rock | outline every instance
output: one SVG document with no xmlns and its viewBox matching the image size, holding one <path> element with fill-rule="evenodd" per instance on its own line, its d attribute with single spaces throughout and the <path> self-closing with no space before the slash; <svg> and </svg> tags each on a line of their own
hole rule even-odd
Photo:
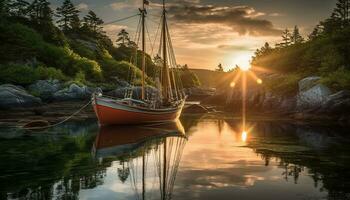
<svg viewBox="0 0 350 200">
<path fill-rule="evenodd" d="M 77 84 L 73 83 L 69 86 L 70 87 L 57 91 L 58 92 L 54 93 L 53 98 L 58 101 L 77 100 L 81 100 L 90 98 L 93 92 L 93 90 L 92 89 L 87 87 L 88 86 L 78 86 Z"/>
<path fill-rule="evenodd" d="M 191 105 L 187 107 L 184 108 L 184 113 L 198 114 L 203 113 L 208 113 L 208 110 L 204 107 L 198 104 L 194 104 L 192 105 Z"/>
<path fill-rule="evenodd" d="M 57 80 L 40 80 L 35 83 L 31 85 L 28 87 L 29 91 L 33 94 L 37 94 L 42 100 L 50 100 L 52 99 L 54 94 L 62 88 L 62 84 Z"/>
<path fill-rule="evenodd" d="M 23 88 L 9 84 L 3 84 L 5 85 L 0 85 L 0 108 L 8 109 L 12 108 L 23 107 L 27 107 L 40 105 L 42 103 L 40 98 L 35 97 L 27 93 Z"/>
<path fill-rule="evenodd" d="M 280 111 L 284 112 L 288 112 L 296 110 L 295 109 L 297 104 L 297 100 L 296 97 L 284 97 L 280 105 Z"/>
<path fill-rule="evenodd" d="M 319 110 L 318 112 L 321 113 L 327 113 L 339 115 L 342 114 L 349 114 L 350 112 L 350 91 L 346 90 L 343 90 L 336 93 L 329 96 L 328 96 L 326 101 Z"/>
<path fill-rule="evenodd" d="M 297 107 L 299 110 L 304 109 L 313 109 L 318 108 L 323 104 L 325 103 L 329 95 L 331 95 L 331 91 L 328 87 L 316 82 L 319 80 L 319 77 L 309 77 L 304 79 L 299 82 L 299 92 L 297 102 Z"/>
<path fill-rule="evenodd" d="M 299 87 L 299 92 L 303 92 L 306 91 L 316 85 L 317 83 L 321 78 L 317 76 L 313 76 L 311 77 L 307 77 L 299 81 L 298 85 Z"/>
</svg>

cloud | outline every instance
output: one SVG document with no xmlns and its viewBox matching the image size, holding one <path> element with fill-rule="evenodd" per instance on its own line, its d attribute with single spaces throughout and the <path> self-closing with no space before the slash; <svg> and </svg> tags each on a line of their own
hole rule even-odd
<svg viewBox="0 0 350 200">
<path fill-rule="evenodd" d="M 245 45 L 218 45 L 217 47 L 222 50 L 229 51 L 250 51 L 255 50 L 255 49 L 249 46 Z"/>
<path fill-rule="evenodd" d="M 128 27 L 123 25 L 120 25 L 111 24 L 103 26 L 103 29 L 106 33 L 111 39 L 113 41 L 115 41 L 118 33 L 123 29 L 128 29 Z"/>
<path fill-rule="evenodd" d="M 89 6 L 88 5 L 84 3 L 81 3 L 76 6 L 78 10 L 83 11 L 85 11 L 89 9 Z"/>
<path fill-rule="evenodd" d="M 245 6 L 217 6 L 206 4 L 208 5 L 199 4 L 199 1 L 188 1 L 190 0 L 182 1 L 182 3 L 172 4 L 169 7 L 169 12 L 170 18 L 178 23 L 191 24 L 215 24 L 224 25 L 230 27 L 232 31 L 237 33 L 240 35 L 263 36 L 273 36 L 280 35 L 281 30 L 274 27 L 272 23 L 267 20 L 259 18 L 266 15 L 265 13 L 256 11 L 253 7 Z"/>
<path fill-rule="evenodd" d="M 126 1 L 111 3 L 110 5 L 113 10 L 118 10 L 131 9 L 138 8 L 140 5 L 140 1 L 138 0 L 124 0 Z"/>
</svg>

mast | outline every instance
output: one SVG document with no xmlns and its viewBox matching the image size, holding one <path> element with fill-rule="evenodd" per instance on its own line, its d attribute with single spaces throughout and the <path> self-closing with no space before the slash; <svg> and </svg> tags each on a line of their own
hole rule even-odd
<svg viewBox="0 0 350 200">
<path fill-rule="evenodd" d="M 163 90 L 162 88 L 163 102 L 165 104 L 169 103 L 169 96 L 171 99 L 172 94 L 171 93 L 171 89 L 169 73 L 169 69 L 167 63 L 167 40 L 166 36 L 167 34 L 166 17 L 165 0 L 163 0 L 163 9 L 162 28 L 162 36 L 163 54 L 163 68 L 162 73 L 163 71 L 162 80 L 162 84 Z"/>
<path fill-rule="evenodd" d="M 146 64 L 145 51 L 146 47 L 145 40 L 145 16 L 146 18 L 145 0 L 142 0 L 142 10 L 140 9 L 142 21 L 142 92 L 141 97 L 143 101 L 145 98 L 145 62 Z"/>
</svg>

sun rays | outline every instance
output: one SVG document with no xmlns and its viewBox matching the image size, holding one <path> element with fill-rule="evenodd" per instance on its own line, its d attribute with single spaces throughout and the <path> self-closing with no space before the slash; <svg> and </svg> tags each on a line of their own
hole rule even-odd
<svg viewBox="0 0 350 200">
<path fill-rule="evenodd" d="M 236 72 L 237 72 L 230 83 L 230 87 L 233 88 L 237 86 L 237 81 L 241 81 L 240 85 L 241 83 L 242 103 L 242 114 L 241 112 L 242 118 L 241 138 L 243 142 L 246 142 L 249 134 L 249 131 L 251 131 L 252 127 L 247 127 L 247 122 L 246 124 L 247 118 L 247 85 L 248 77 L 256 82 L 256 84 L 262 84 L 263 80 L 259 78 L 255 72 L 254 73 L 255 68 L 250 65 L 240 66 L 236 65 Z M 256 67 L 257 71 L 268 71 L 263 68 L 259 67 Z"/>
</svg>

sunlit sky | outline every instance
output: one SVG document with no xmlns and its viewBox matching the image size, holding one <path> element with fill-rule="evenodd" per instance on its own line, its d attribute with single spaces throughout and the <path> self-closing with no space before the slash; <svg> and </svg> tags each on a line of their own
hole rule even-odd
<svg viewBox="0 0 350 200">
<path fill-rule="evenodd" d="M 306 36 L 320 20 L 327 18 L 330 14 L 335 4 L 336 0 L 261 0 L 167 0 L 169 20 L 169 26 L 178 63 L 181 64 L 188 64 L 190 68 L 196 68 L 213 69 L 221 62 L 225 69 L 229 69 L 237 65 L 247 65 L 251 57 L 256 49 L 262 46 L 265 41 L 269 41 L 272 45 L 279 41 L 281 30 L 294 27 L 294 25 L 298 25 L 303 35 Z M 73 0 L 73 2 L 81 11 L 83 16 L 90 9 L 96 12 L 98 16 L 107 22 L 136 14 L 141 4 L 142 0 Z M 133 36 L 139 19 L 135 17 L 125 21 L 104 26 L 105 30 L 114 41 L 118 32 L 124 28 Z M 157 21 L 159 20 L 160 12 L 159 5 L 161 0 L 152 0 L 148 9 L 148 28 L 153 41 L 158 26 Z M 55 0 L 51 0 L 52 6 L 57 7 L 63 1 Z M 151 52 L 151 46 L 149 43 L 147 51 Z"/>
</svg>

